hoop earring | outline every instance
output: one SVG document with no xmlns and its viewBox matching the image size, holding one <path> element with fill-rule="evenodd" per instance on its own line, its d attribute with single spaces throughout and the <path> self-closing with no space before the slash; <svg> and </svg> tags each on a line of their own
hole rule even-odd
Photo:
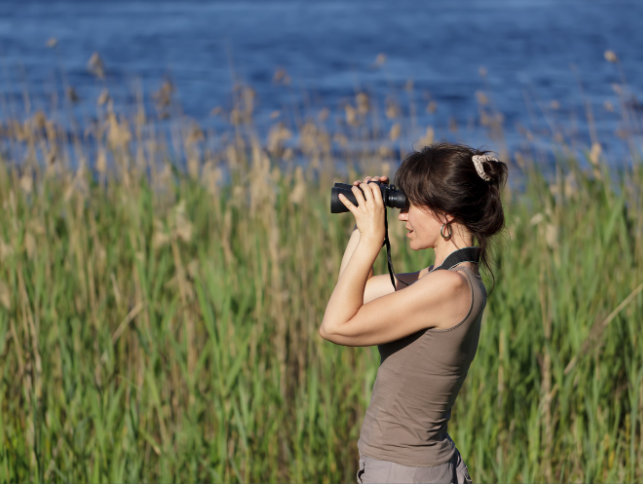
<svg viewBox="0 0 643 484">
<path fill-rule="evenodd" d="M 442 226 L 440 232 L 440 233 L 443 238 L 443 239 L 448 240 L 450 239 L 452 235 L 452 231 L 451 224 L 449 223 L 445 224 L 442 224 Z M 448 235 L 446 236 L 444 235 L 443 230 L 445 226 L 446 225 L 448 229 Z"/>
</svg>

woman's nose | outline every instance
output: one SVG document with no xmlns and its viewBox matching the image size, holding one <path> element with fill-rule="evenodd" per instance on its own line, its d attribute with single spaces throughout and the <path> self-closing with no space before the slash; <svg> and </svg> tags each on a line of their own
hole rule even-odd
<svg viewBox="0 0 643 484">
<path fill-rule="evenodd" d="M 401 221 L 407 221 L 408 219 L 408 211 L 404 210 L 401 210 L 398 216 L 398 220 Z"/>
</svg>

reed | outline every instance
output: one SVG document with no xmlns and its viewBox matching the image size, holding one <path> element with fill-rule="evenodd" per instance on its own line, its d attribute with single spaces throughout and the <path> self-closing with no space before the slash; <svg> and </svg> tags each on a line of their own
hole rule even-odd
<svg viewBox="0 0 643 484">
<path fill-rule="evenodd" d="M 171 88 L 166 86 L 158 95 L 159 111 L 123 117 L 104 91 L 97 104 L 95 122 L 87 119 L 64 126 L 41 111 L 4 120 L 1 129 L 5 152 L 0 161 L 0 333 L 0 481 L 78 482 L 199 481 L 232 482 L 354 482 L 358 458 L 356 444 L 379 361 L 376 348 L 344 348 L 322 341 L 317 332 L 327 300 L 333 289 L 352 220 L 328 213 L 329 184 L 364 173 L 393 171 L 403 124 L 393 103 L 382 118 L 364 92 L 340 112 L 345 121 L 333 134 L 325 123 L 330 111 L 291 126 L 277 119 L 264 141 L 253 119 L 253 92 L 246 87 L 235 90 L 237 102 L 225 115 L 231 131 L 214 135 L 191 122 L 175 124 L 170 134 L 161 128 L 162 119 L 172 113 Z M 479 349 L 454 410 L 450 432 L 465 458 L 474 479 L 480 482 L 631 482 L 643 480 L 643 339 L 638 333 L 643 316 L 643 219 L 640 164 L 609 171 L 596 144 L 584 161 L 568 150 L 549 174 L 530 156 L 518 156 L 511 173 L 517 182 L 505 193 L 508 228 L 497 249 L 496 286 L 486 309 Z M 411 270 L 431 264 L 431 255 L 408 251 L 400 224 L 390 223 L 396 270 Z M 501 145 L 498 121 L 485 97 L 479 95 L 493 141 Z M 380 256 L 376 268 L 386 273 L 385 259 Z M 428 126 L 423 142 L 430 142 L 434 131 Z M 6 157 L 22 149 L 20 160 Z"/>
</svg>

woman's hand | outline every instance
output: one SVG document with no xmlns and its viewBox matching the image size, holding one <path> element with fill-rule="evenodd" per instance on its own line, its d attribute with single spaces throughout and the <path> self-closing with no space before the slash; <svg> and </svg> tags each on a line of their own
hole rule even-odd
<svg viewBox="0 0 643 484">
<path fill-rule="evenodd" d="M 360 232 L 361 238 L 367 243 L 373 243 L 379 249 L 384 239 L 385 234 L 384 219 L 385 209 L 380 188 L 376 183 L 368 183 L 368 181 L 376 181 L 382 183 L 388 183 L 388 177 L 385 176 L 373 177 L 368 176 L 363 181 L 357 180 L 353 182 L 354 186 L 352 190 L 358 202 L 357 206 L 351 203 L 346 197 L 341 194 L 339 196 L 340 201 L 352 212 L 355 217 L 357 227 Z"/>
</svg>

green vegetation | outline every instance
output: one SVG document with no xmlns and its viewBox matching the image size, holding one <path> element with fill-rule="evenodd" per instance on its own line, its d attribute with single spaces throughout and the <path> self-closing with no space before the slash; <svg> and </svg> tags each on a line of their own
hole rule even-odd
<svg viewBox="0 0 643 484">
<path fill-rule="evenodd" d="M 329 146 L 333 142 L 320 121 L 300 124 L 297 150 L 308 162 L 298 169 L 285 143 L 290 133 L 278 124 L 268 138 L 269 157 L 248 128 L 252 110 L 241 95 L 241 107 L 231 115 L 236 129 L 221 152 L 209 151 L 200 128 L 192 125 L 172 141 L 188 161 L 184 175 L 172 171 L 167 160 L 176 155 L 140 114 L 136 121 L 119 118 L 104 98 L 97 113 L 106 124 L 95 126 L 96 153 L 83 152 L 80 133 L 65 146 L 62 129 L 39 112 L 2 126 L 2 137 L 28 149 L 19 169 L 5 157 L 0 162 L 0 362 L 0 482 L 52 482 L 214 481 L 219 482 L 355 482 L 358 435 L 379 362 L 377 348 L 344 348 L 322 340 L 317 332 L 353 222 L 350 217 L 329 214 L 329 184 L 343 179 L 332 165 Z M 524 191 L 513 188 L 506 191 L 507 232 L 498 240 L 496 285 L 487 305 L 478 353 L 454 410 L 450 431 L 476 482 L 630 482 L 643 480 L 643 339 L 639 331 L 643 315 L 643 175 L 640 164 L 610 174 L 595 147 L 587 170 L 570 153 L 558 162 L 555 172 L 546 177 L 528 158 L 519 158 L 509 177 L 526 179 Z M 408 250 L 401 224 L 390 221 L 396 270 L 407 271 L 432 264 L 431 255 Z M 346 156 L 351 175 L 390 170 L 390 153 L 385 149 Z M 346 111 L 348 131 L 357 127 L 370 108 L 358 98 L 353 112 Z M 377 260 L 379 273 L 386 273 L 384 256 Z M 69 168 L 72 148 L 80 167 Z"/>
</svg>

